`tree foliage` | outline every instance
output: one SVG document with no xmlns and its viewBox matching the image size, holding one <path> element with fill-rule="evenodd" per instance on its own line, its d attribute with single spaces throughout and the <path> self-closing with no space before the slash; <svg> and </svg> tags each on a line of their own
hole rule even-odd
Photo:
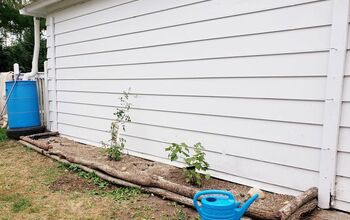
<svg viewBox="0 0 350 220">
<path fill-rule="evenodd" d="M 29 72 L 31 69 L 31 65 L 33 53 L 34 41 L 34 33 L 33 18 L 29 16 L 24 16 L 19 14 L 19 10 L 23 7 L 21 0 L 0 0 L 0 68 L 0 72 L 13 70 L 13 63 L 19 63 L 21 72 Z M 39 60 L 39 70 L 42 71 L 43 69 L 43 63 L 46 58 L 46 39 L 41 38 L 41 46 Z M 43 30 L 45 26 L 45 20 L 41 18 L 41 30 Z M 12 39 L 10 44 L 9 41 L 10 37 Z"/>
<path fill-rule="evenodd" d="M 31 27 L 32 25 L 32 21 L 31 17 L 25 16 L 23 16 L 19 14 L 19 10 L 22 6 L 21 1 L 19 0 L 0 0 L 1 3 L 0 8 L 0 26 L 2 30 L 3 28 L 4 33 L 9 33 L 20 36 L 23 34 L 23 30 L 24 30 Z"/>
</svg>

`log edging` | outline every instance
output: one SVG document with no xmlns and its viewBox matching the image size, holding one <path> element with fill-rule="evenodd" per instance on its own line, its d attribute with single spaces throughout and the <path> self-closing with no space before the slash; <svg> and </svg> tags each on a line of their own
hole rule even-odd
<svg viewBox="0 0 350 220">
<path fill-rule="evenodd" d="M 35 138 L 46 136 L 55 136 L 59 135 L 58 132 L 47 132 L 45 133 L 22 137 L 20 137 L 20 143 L 46 156 L 65 164 L 69 164 L 74 165 L 87 172 L 94 173 L 101 178 L 118 185 L 138 188 L 142 191 L 148 193 L 152 193 L 167 199 L 172 200 L 193 208 L 192 198 L 197 191 L 196 189 L 168 181 L 159 176 L 150 176 L 142 175 L 142 178 L 133 178 L 133 176 L 127 172 L 118 171 L 101 163 L 96 162 L 92 163 L 86 160 L 79 158 L 67 156 L 61 152 L 56 150 L 51 150 L 53 146 L 35 140 Z M 269 210 L 264 210 L 252 207 L 250 207 L 246 213 L 247 216 L 260 219 L 272 219 L 291 220 L 300 219 L 304 214 L 314 210 L 317 206 L 317 198 L 318 190 L 316 187 L 312 187 L 296 197 L 279 210 L 273 212 Z"/>
</svg>

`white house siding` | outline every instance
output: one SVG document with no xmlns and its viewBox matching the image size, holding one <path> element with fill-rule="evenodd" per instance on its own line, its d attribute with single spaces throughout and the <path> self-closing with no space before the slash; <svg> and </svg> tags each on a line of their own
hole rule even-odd
<svg viewBox="0 0 350 220">
<path fill-rule="evenodd" d="M 349 52 L 350 46 L 350 36 L 348 42 L 348 47 L 346 63 L 346 69 L 344 79 L 343 93 L 342 112 L 340 127 L 339 142 L 338 151 L 337 166 L 336 189 L 336 194 L 335 207 L 342 210 L 350 211 L 350 163 L 350 56 Z"/>
<path fill-rule="evenodd" d="M 138 97 L 132 99 L 133 108 L 130 114 L 133 122 L 128 125 L 124 135 L 127 140 L 128 150 L 131 154 L 168 163 L 164 149 L 170 142 L 184 142 L 192 144 L 200 141 L 206 148 L 207 157 L 211 167 L 213 176 L 277 192 L 295 194 L 312 186 L 318 186 L 323 116 L 332 14 L 332 2 L 308 0 L 214 0 L 210 1 L 188 0 L 141 0 L 135 1 L 119 0 L 99 1 L 95 0 L 52 14 L 53 21 L 48 27 L 48 33 L 52 32 L 48 39 L 50 118 L 53 131 L 57 129 L 62 135 L 97 146 L 110 137 L 108 132 L 115 107 L 122 92 L 129 89 Z M 345 120 L 342 126 L 343 150 L 350 149 L 350 120 Z M 350 95 L 344 102 L 344 108 L 349 108 Z M 349 201 L 349 195 L 342 200 Z M 345 83 L 350 84 L 349 76 Z M 343 157 L 350 155 L 344 152 Z"/>
</svg>

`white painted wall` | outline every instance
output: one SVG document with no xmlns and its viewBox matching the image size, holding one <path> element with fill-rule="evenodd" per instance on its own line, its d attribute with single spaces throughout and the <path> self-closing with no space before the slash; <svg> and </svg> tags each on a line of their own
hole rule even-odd
<svg viewBox="0 0 350 220">
<path fill-rule="evenodd" d="M 350 163 L 350 67 L 350 60 L 349 52 L 350 44 L 348 43 L 346 70 L 344 78 L 343 96 L 342 103 L 342 113 L 340 126 L 339 143 L 337 159 L 337 164 L 336 189 L 336 195 L 334 205 L 336 208 L 350 212 L 350 171 L 349 167 Z"/>
<path fill-rule="evenodd" d="M 178 0 L 174 1 L 154 0 L 93 0 L 81 5 L 63 10 L 49 16 L 48 23 L 48 36 L 49 87 L 51 128 L 70 138 L 98 146 L 109 138 L 108 131 L 114 109 L 122 92 L 130 87 L 137 97 L 133 99 L 132 120 L 124 135 L 127 140 L 128 150 L 131 154 L 168 163 L 164 149 L 171 142 L 203 143 L 207 150 L 207 157 L 211 166 L 213 176 L 275 192 L 295 194 L 312 186 L 318 186 L 324 118 L 324 106 L 332 26 L 332 1 L 298 0 L 277 1 L 273 0 Z M 350 146 L 350 95 L 345 93 L 350 89 L 350 76 L 345 78 L 343 112 L 349 112 L 343 115 L 340 136 L 339 172 L 343 169 L 350 175 L 345 168 L 349 164 Z M 348 209 L 350 203 L 349 186 L 350 178 L 341 177 L 340 172 L 337 191 L 347 191 L 336 203 L 337 208 Z"/>
</svg>

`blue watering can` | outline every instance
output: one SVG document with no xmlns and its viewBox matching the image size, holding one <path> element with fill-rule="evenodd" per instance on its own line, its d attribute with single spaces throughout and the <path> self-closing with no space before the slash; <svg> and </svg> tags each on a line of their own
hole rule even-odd
<svg viewBox="0 0 350 220">
<path fill-rule="evenodd" d="M 194 205 L 198 212 L 200 216 L 201 220 L 239 220 L 244 214 L 252 203 L 257 199 L 259 195 L 257 193 L 250 198 L 243 204 L 241 206 L 241 202 L 235 201 L 234 197 L 231 192 L 220 190 L 203 190 L 205 191 L 200 191 L 196 193 L 193 199 Z M 201 200 L 201 205 L 198 204 L 198 198 L 201 196 L 205 196 Z"/>
</svg>

